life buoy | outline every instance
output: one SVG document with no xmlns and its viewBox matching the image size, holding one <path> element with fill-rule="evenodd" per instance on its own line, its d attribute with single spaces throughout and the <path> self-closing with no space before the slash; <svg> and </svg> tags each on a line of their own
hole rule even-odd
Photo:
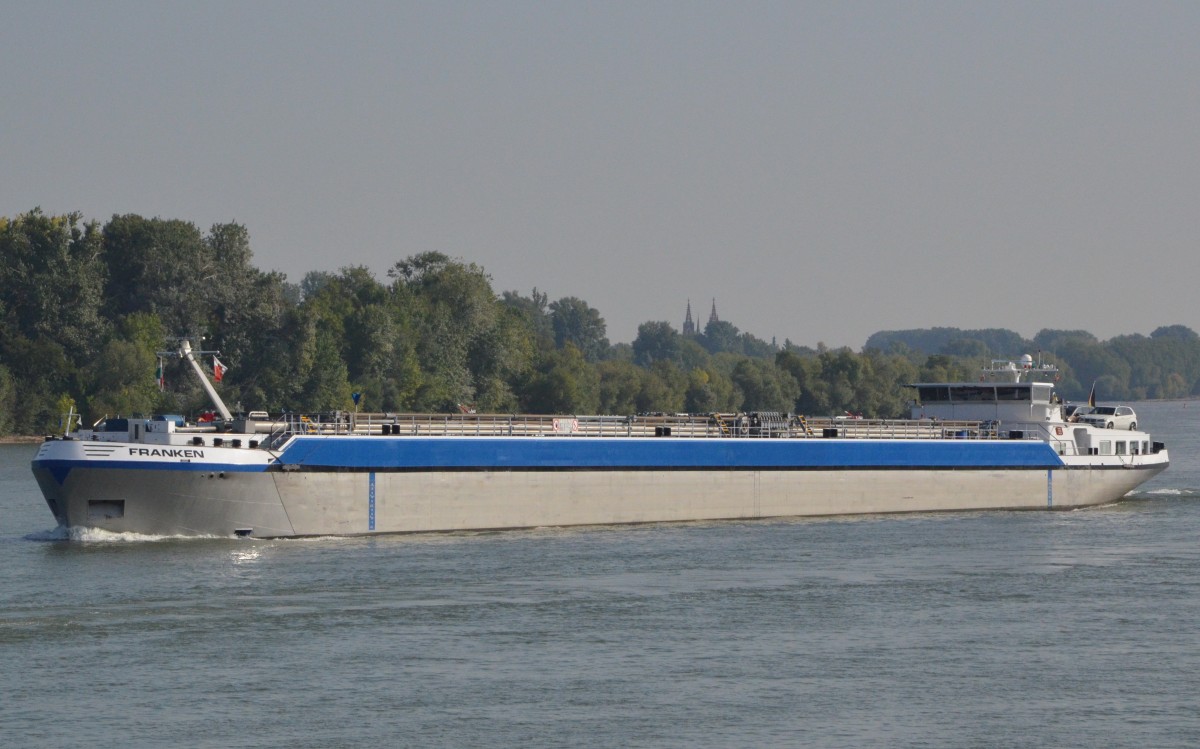
<svg viewBox="0 0 1200 749">
<path fill-rule="evenodd" d="M 1056 435 L 1061 436 L 1063 433 L 1063 429 L 1061 426 L 1057 426 L 1056 425 L 1055 430 Z"/>
</svg>

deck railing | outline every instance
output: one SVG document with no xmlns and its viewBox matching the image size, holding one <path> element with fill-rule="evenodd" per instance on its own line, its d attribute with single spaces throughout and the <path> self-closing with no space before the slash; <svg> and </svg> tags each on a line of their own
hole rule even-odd
<svg viewBox="0 0 1200 749">
<path fill-rule="evenodd" d="M 287 414 L 270 422 L 272 437 L 264 441 L 272 446 L 280 444 L 292 435 L 336 435 L 457 436 L 586 437 L 773 438 L 926 439 L 990 439 L 1035 436 L 1027 432 L 1000 431 L 995 422 L 929 420 L 899 420 L 812 418 L 786 415 L 732 414 L 606 416 L 362 413 L 342 412 L 316 415 Z"/>
</svg>

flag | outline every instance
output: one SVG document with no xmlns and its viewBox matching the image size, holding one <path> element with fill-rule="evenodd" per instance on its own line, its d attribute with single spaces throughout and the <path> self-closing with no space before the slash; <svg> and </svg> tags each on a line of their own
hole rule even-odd
<svg viewBox="0 0 1200 749">
<path fill-rule="evenodd" d="M 224 374 L 227 370 L 227 366 L 220 362 L 218 358 L 214 354 L 213 361 L 213 377 L 216 382 L 222 382 Z"/>
<path fill-rule="evenodd" d="M 1095 388 L 1095 383 L 1094 381 L 1088 398 L 1088 406 L 1094 409 L 1096 405 Z"/>
<path fill-rule="evenodd" d="M 165 390 L 165 378 L 162 359 L 159 359 L 156 374 L 156 380 L 161 392 Z"/>
</svg>

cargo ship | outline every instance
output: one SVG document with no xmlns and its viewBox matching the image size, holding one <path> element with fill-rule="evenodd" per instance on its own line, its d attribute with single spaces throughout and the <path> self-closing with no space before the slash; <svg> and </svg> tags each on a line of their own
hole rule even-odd
<svg viewBox="0 0 1200 749">
<path fill-rule="evenodd" d="M 915 383 L 911 419 L 812 418 L 784 413 L 656 414 L 629 416 L 351 413 L 308 415 L 230 414 L 186 342 L 177 349 L 198 376 L 220 414 L 209 423 L 190 423 L 178 417 L 112 418 L 46 438 L 31 466 L 50 509 L 60 525 L 148 535 L 284 537 L 507 529 L 537 527 L 967 510 L 1079 508 L 1115 502 L 1169 466 L 1168 450 L 1144 431 L 1066 420 L 1056 389 L 1057 369 L 1026 356 L 1018 361 L 996 361 L 984 367 L 977 382 Z"/>
</svg>

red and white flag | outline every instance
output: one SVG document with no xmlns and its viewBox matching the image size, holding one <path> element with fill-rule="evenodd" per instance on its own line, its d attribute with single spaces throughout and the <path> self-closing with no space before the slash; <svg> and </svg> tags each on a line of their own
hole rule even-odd
<svg viewBox="0 0 1200 749">
<path fill-rule="evenodd" d="M 224 374 L 227 370 L 227 366 L 220 362 L 218 358 L 214 355 L 213 360 L 213 377 L 216 382 L 222 382 Z"/>
</svg>

